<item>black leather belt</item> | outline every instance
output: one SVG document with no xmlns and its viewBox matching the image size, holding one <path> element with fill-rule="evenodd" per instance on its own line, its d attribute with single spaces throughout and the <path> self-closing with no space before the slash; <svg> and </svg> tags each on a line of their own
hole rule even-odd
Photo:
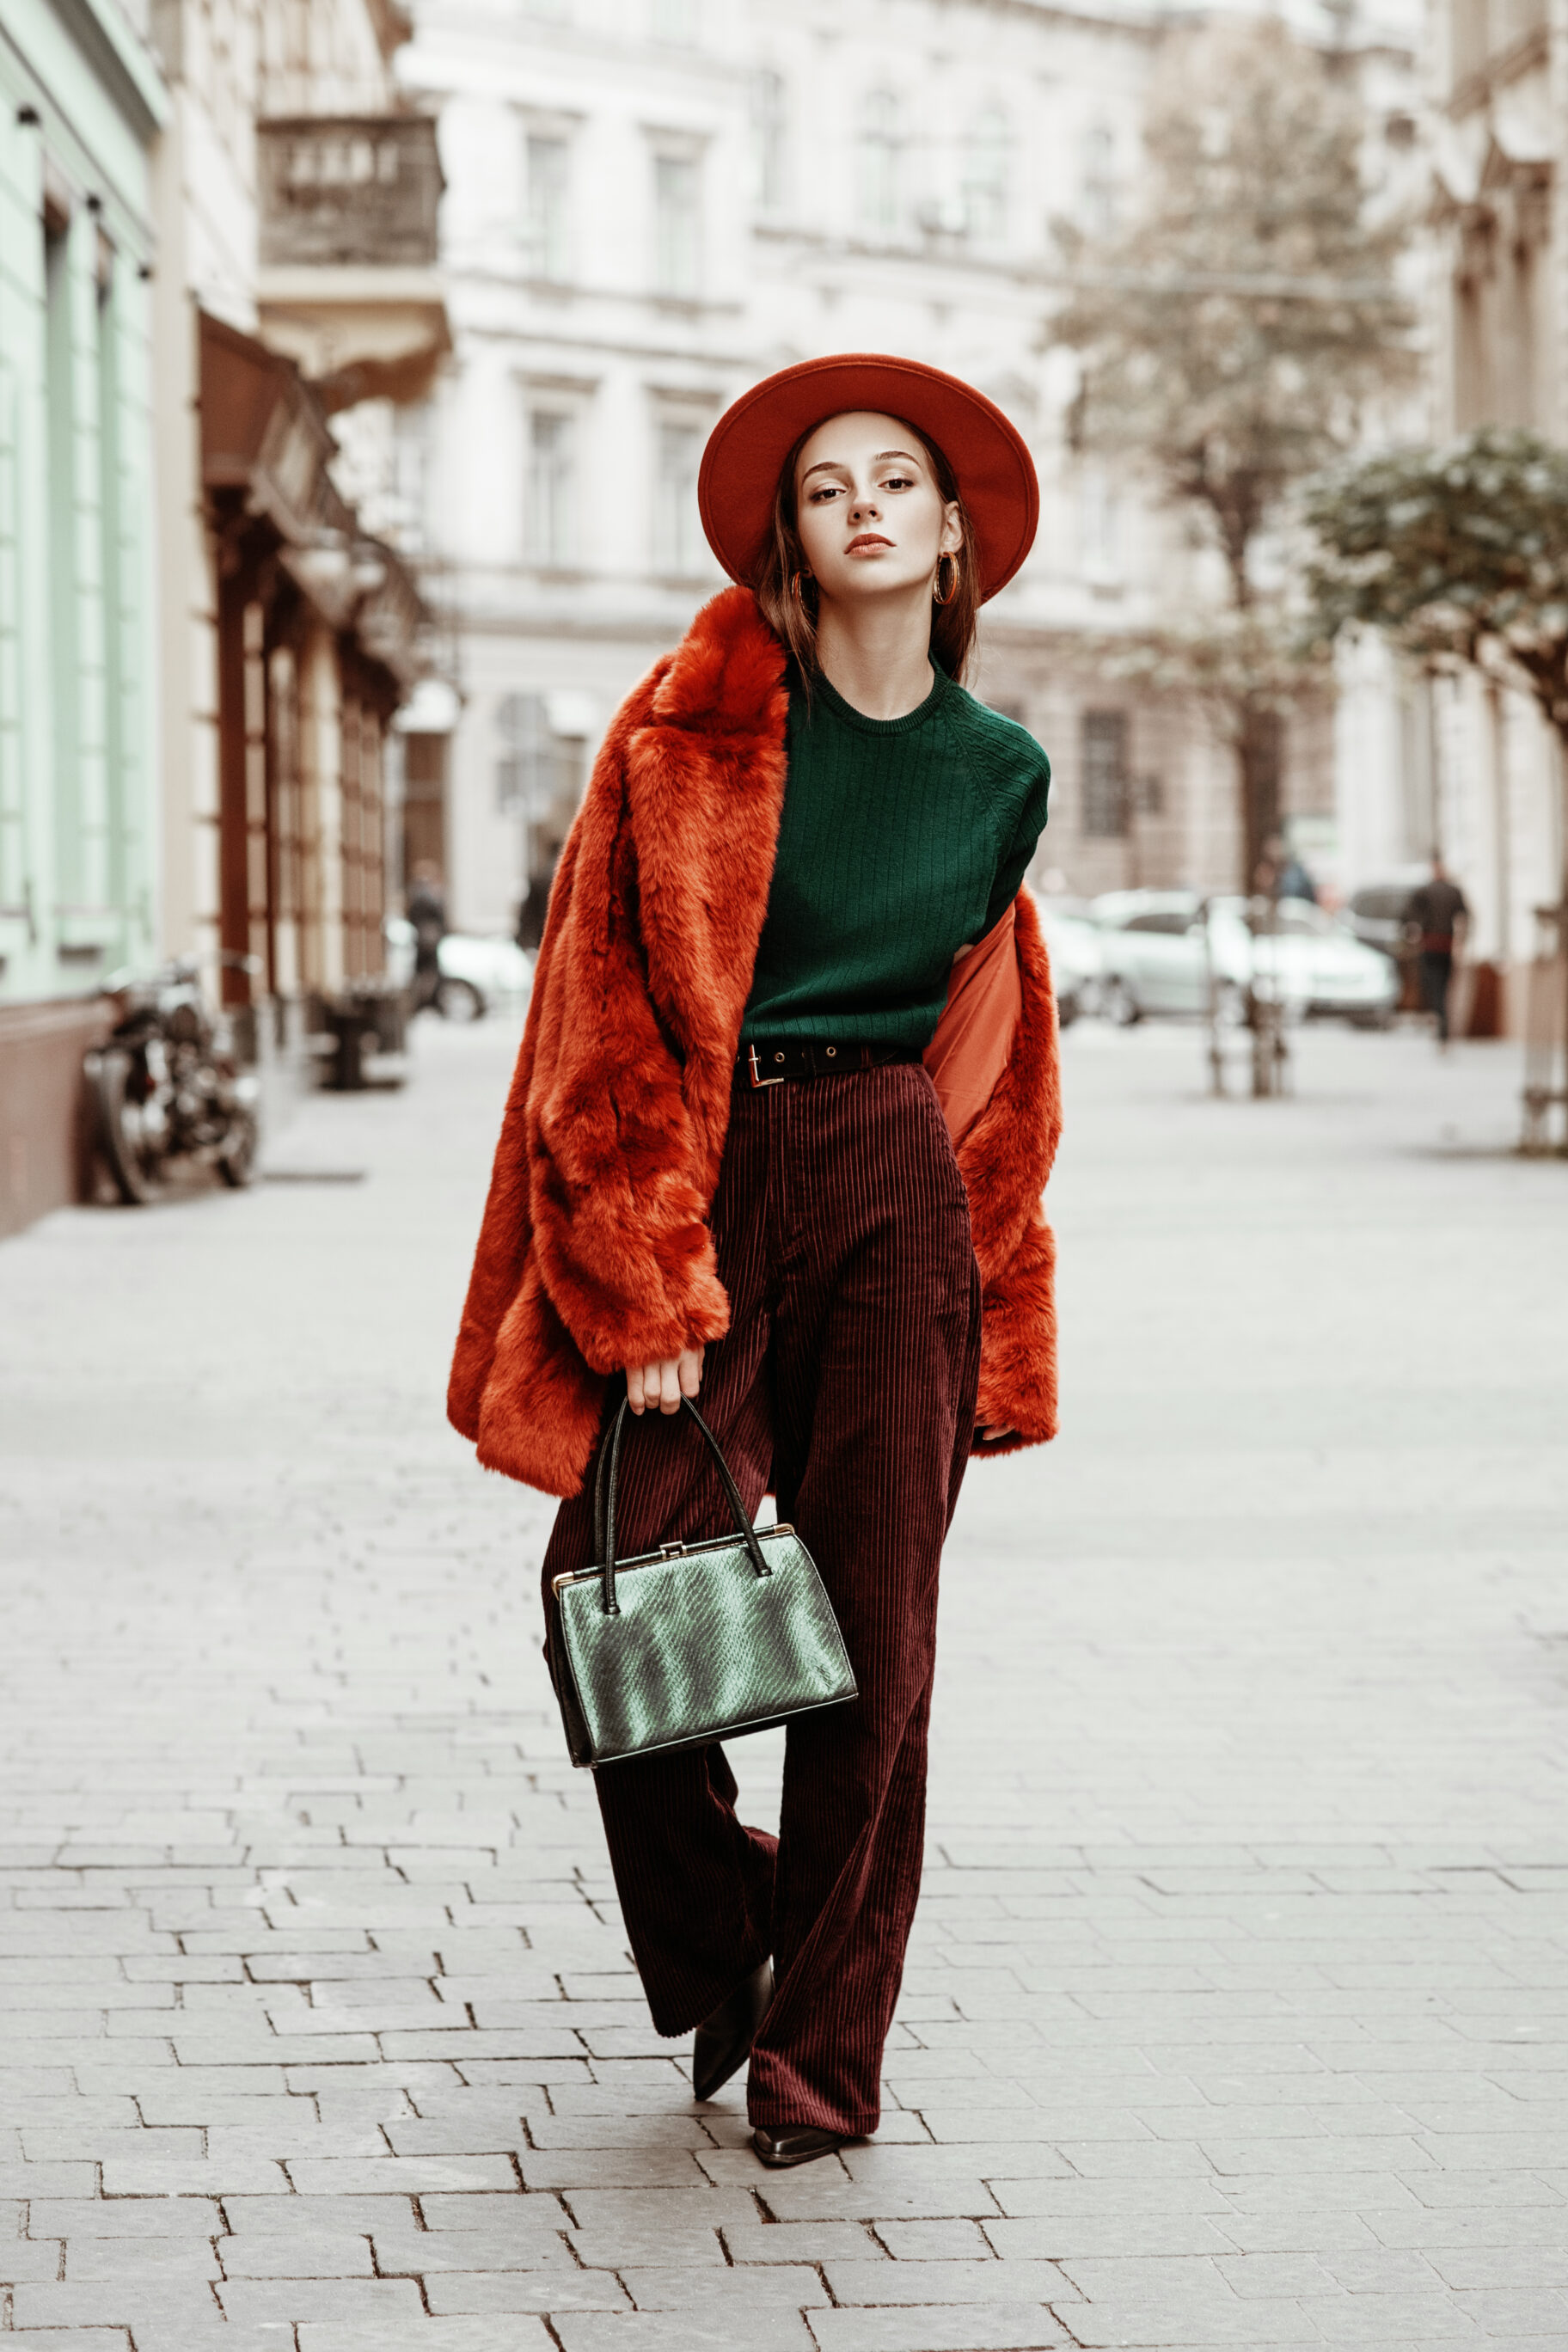
<svg viewBox="0 0 1568 2352">
<path fill-rule="evenodd" d="M 793 1080 L 865 1070 L 890 1064 L 920 1062 L 921 1055 L 913 1046 L 848 1042 L 763 1040 L 742 1047 L 736 1063 L 736 1083 L 754 1089 Z"/>
</svg>

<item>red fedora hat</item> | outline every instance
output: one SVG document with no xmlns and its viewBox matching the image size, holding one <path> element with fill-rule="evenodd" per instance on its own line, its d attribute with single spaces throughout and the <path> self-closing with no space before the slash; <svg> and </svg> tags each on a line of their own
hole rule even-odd
<svg viewBox="0 0 1568 2352">
<path fill-rule="evenodd" d="M 752 386 L 718 419 L 706 445 L 699 481 L 700 510 L 708 542 L 731 578 L 754 585 L 769 543 L 777 481 L 784 463 L 799 439 L 827 417 L 851 411 L 875 411 L 901 418 L 942 452 L 952 468 L 972 525 L 981 601 L 993 597 L 1015 574 L 1027 555 L 1038 523 L 1038 484 L 1028 448 L 1015 426 L 990 400 L 960 379 L 912 360 L 881 354 L 840 353 L 796 363 Z"/>
</svg>

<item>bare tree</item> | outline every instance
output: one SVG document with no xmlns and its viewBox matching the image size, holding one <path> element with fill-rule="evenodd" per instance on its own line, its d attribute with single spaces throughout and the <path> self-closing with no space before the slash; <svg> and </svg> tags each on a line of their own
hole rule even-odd
<svg viewBox="0 0 1568 2352">
<path fill-rule="evenodd" d="M 1256 547 L 1294 485 L 1358 444 L 1369 406 L 1412 375 L 1411 317 L 1392 282 L 1404 232 L 1396 222 L 1371 223 L 1363 154 L 1366 125 L 1346 60 L 1300 43 L 1275 20 L 1207 26 L 1178 46 L 1145 131 L 1148 173 L 1141 215 L 1122 233 L 1089 241 L 1064 232 L 1077 288 L 1053 331 L 1083 353 L 1084 372 L 1075 425 L 1079 445 L 1125 456 L 1152 468 L 1167 497 L 1201 517 L 1225 561 L 1234 614 L 1247 616 L 1247 660 L 1205 653 L 1189 627 L 1193 688 L 1211 704 L 1222 681 L 1237 772 L 1246 886 L 1278 821 L 1278 715 L 1287 702 L 1290 635 L 1256 577 Z M 1259 658 L 1270 674 L 1266 687 L 1247 682 Z"/>
</svg>

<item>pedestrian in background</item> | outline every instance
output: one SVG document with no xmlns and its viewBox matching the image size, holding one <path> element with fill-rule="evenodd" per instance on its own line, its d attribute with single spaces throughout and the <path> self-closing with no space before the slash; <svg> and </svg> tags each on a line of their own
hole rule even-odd
<svg viewBox="0 0 1568 2352">
<path fill-rule="evenodd" d="M 1315 880 L 1296 849 L 1292 846 L 1284 849 L 1278 874 L 1277 895 L 1281 899 L 1291 898 L 1317 904 L 1318 891 Z"/>
<path fill-rule="evenodd" d="M 789 1723 L 779 1838 L 743 1824 L 721 1747 L 662 1752 L 604 1766 L 595 1780 L 628 1937 L 658 2032 L 695 2034 L 693 2087 L 706 2098 L 746 2062 L 754 2149 L 770 2167 L 806 2162 L 878 2126 L 881 2060 L 919 1891 L 940 1553 L 969 1454 L 1047 1439 L 1055 1428 L 1053 1246 L 1039 1204 L 1058 1129 L 1054 1011 L 1038 918 L 1021 881 L 1046 818 L 1049 765 L 1034 738 L 963 689 L 979 607 L 1025 561 L 1038 514 L 1032 460 L 1007 419 L 964 383 L 911 362 L 852 355 L 802 363 L 751 389 L 713 428 L 699 484 L 707 536 L 731 579 L 614 720 L 559 868 L 453 1370 L 448 1410 L 488 1465 L 562 1496 L 543 1583 L 596 1559 L 584 1470 L 624 1396 L 639 1417 L 625 1449 L 617 1529 L 626 1553 L 724 1532 L 725 1496 L 681 1398 L 702 1402 L 751 1513 L 770 1488 L 814 1556 L 844 1633 L 859 1696 Z"/>
<path fill-rule="evenodd" d="M 415 933 L 414 1002 L 416 1011 L 433 1003 L 439 979 L 439 946 L 447 930 L 447 910 L 439 867 L 432 860 L 420 860 L 415 866 L 405 902 L 406 913 Z"/>
<path fill-rule="evenodd" d="M 1469 910 L 1461 887 L 1447 875 L 1440 852 L 1433 852 L 1430 878 L 1413 891 L 1405 906 L 1404 919 L 1408 932 L 1417 938 L 1421 992 L 1424 1008 L 1435 1015 L 1437 1041 L 1445 1046 L 1449 1040 L 1449 1000 L 1456 948 L 1468 925 Z"/>
</svg>

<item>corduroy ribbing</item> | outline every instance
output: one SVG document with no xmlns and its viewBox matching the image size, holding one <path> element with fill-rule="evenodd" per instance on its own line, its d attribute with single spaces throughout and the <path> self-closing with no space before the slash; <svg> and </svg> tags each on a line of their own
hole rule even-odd
<svg viewBox="0 0 1568 2352">
<path fill-rule="evenodd" d="M 751 2056 L 747 2106 L 753 2124 L 810 2124 L 856 2136 L 877 2127 L 881 2062 L 919 1891 L 940 1553 L 970 1451 L 978 1374 L 981 1305 L 966 1199 L 930 1077 L 918 1065 L 737 1092 L 712 1224 L 721 1277 L 731 1301 L 731 1330 L 707 1351 L 700 1399 L 751 1511 L 770 1485 L 815 1558 L 842 1627 L 860 1691 L 856 1702 L 795 1719 L 788 1727 L 780 1841 L 742 1824 L 734 1811 L 735 1785 L 721 1747 L 605 1766 L 595 1776 L 625 1921 L 657 2029 L 688 2032 L 773 1952 L 777 1992 Z M 653 1417 L 632 1429 L 623 1458 L 617 1530 L 628 1552 L 721 1532 L 728 1509 L 706 1451 L 688 1420 Z M 592 1561 L 592 1504 L 586 1493 L 561 1507 L 543 1578 Z"/>
<path fill-rule="evenodd" d="M 1033 736 L 937 671 L 931 694 L 915 710 L 890 721 L 868 719 L 819 677 L 808 700 L 797 683 L 791 694 L 786 789 L 768 905 L 742 1039 L 825 1037 L 925 1048 L 940 1018 L 954 953 L 982 938 L 1016 892 L 1046 821 L 1050 764 Z"/>
</svg>

